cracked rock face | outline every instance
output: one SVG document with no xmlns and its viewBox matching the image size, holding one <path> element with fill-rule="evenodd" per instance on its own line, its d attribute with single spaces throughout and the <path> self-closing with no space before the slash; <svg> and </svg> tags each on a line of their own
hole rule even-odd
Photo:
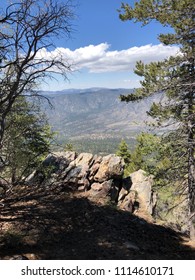
<svg viewBox="0 0 195 280">
<path fill-rule="evenodd" d="M 62 152 L 60 153 L 55 153 L 48 155 L 46 159 L 43 161 L 42 168 L 38 170 L 29 176 L 28 180 L 32 181 L 35 180 L 38 173 L 48 173 L 46 177 L 50 177 L 54 174 L 58 174 L 60 179 L 62 179 L 67 182 L 73 179 L 73 177 L 78 177 L 73 181 L 77 182 L 78 180 L 83 178 L 88 179 L 91 184 L 95 182 L 102 183 L 111 179 L 122 178 L 124 170 L 124 165 L 123 160 L 119 157 L 115 155 L 110 155 L 103 157 L 95 155 L 88 153 L 82 153 L 78 155 L 74 152 Z"/>
<path fill-rule="evenodd" d="M 98 171 L 95 176 L 94 178 L 96 181 L 103 182 L 110 179 L 115 178 L 120 178 L 123 176 L 124 168 L 124 163 L 122 159 L 118 156 L 114 155 L 110 154 L 112 155 L 104 156 L 100 164 Z"/>
<path fill-rule="evenodd" d="M 128 177 L 123 179 L 124 167 L 124 162 L 122 158 L 113 154 L 108 155 L 103 157 L 89 153 L 82 153 L 78 155 L 74 152 L 68 151 L 70 152 L 61 152 L 50 154 L 47 157 L 43 162 L 41 168 L 32 173 L 26 183 L 39 185 L 47 188 L 51 185 L 62 185 L 70 187 L 74 190 L 81 192 L 87 192 L 86 194 L 89 198 L 100 199 L 102 198 L 102 201 L 112 201 L 123 210 L 133 213 L 136 208 L 135 204 L 140 206 L 139 207 L 151 215 L 155 204 L 153 191 L 152 190 L 153 181 L 151 176 L 147 176 L 143 169 L 133 173 Z"/>
<path fill-rule="evenodd" d="M 130 177 L 132 182 L 131 191 L 135 191 L 138 195 L 140 202 L 141 205 L 140 206 L 149 213 L 152 214 L 153 212 L 153 207 L 155 206 L 156 202 L 156 197 L 153 191 L 152 192 L 153 180 L 152 176 L 147 176 L 146 172 L 140 169 L 140 170 L 137 171 L 131 174 Z"/>
</svg>

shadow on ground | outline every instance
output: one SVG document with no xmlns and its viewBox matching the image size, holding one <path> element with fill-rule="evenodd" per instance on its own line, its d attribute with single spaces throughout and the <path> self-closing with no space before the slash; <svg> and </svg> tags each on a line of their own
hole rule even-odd
<svg viewBox="0 0 195 280">
<path fill-rule="evenodd" d="M 17 195 L 13 194 L 8 198 L 3 201 L 4 207 L 0 207 L 0 229 L 1 233 L 0 242 L 0 259 L 7 259 L 16 254 L 23 255 L 33 256 L 34 259 L 77 259 L 81 260 L 90 259 L 106 259 L 104 260 L 124 259 L 195 259 L 195 250 L 191 247 L 184 245 L 184 237 L 170 229 L 154 224 L 147 223 L 146 221 L 128 213 L 117 209 L 111 205 L 102 206 L 90 201 L 86 198 L 80 197 L 73 193 L 63 186 L 62 187 L 47 189 L 33 189 L 23 188 Z"/>
</svg>

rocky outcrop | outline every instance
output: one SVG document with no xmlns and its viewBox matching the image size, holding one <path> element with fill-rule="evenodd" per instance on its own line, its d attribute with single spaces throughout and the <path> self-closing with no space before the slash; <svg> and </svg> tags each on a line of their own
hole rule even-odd
<svg viewBox="0 0 195 280">
<path fill-rule="evenodd" d="M 157 196 L 156 192 L 153 191 L 153 177 L 151 176 L 147 176 L 146 172 L 141 169 L 133 173 L 128 177 L 123 180 L 123 185 L 120 191 L 119 196 L 119 200 L 118 205 L 120 209 L 134 213 L 139 216 L 149 221 L 153 221 L 152 216 L 153 215 L 157 200 Z"/>
<path fill-rule="evenodd" d="M 103 203 L 112 202 L 118 206 L 122 210 L 128 211 L 132 213 L 136 211 L 138 208 L 150 215 L 152 215 L 155 204 L 154 194 L 152 190 L 153 180 L 151 176 L 147 176 L 143 170 L 136 171 L 127 178 L 123 178 L 124 168 L 124 163 L 121 157 L 111 154 L 103 157 L 101 156 L 93 155 L 90 153 L 82 153 L 78 155 L 74 152 L 61 152 L 57 153 L 49 154 L 42 164 L 41 168 L 33 173 L 27 180 L 28 184 L 35 185 L 33 184 L 38 184 L 47 188 L 52 185 L 68 187 L 75 191 L 84 192 L 86 196 L 90 199 L 102 202 Z"/>
<path fill-rule="evenodd" d="M 68 185 L 75 190 L 81 190 L 86 191 L 90 189 L 94 191 L 100 190 L 109 191 L 115 183 L 119 181 L 121 182 L 123 174 L 124 168 L 124 162 L 120 157 L 113 154 L 104 157 L 90 154 L 91 153 L 82 153 L 78 155 L 74 152 L 61 152 L 59 153 L 55 153 L 49 154 L 43 162 L 41 167 L 30 175 L 27 179 L 28 184 L 34 185 L 35 184 L 45 185 L 62 183 L 60 184 Z M 95 188 L 95 184 L 99 184 L 99 187 Z M 110 187 L 105 187 L 105 185 L 109 185 Z M 93 188 L 90 187 L 93 185 Z"/>
<path fill-rule="evenodd" d="M 123 174 L 124 170 L 124 163 L 122 163 L 122 161 L 120 157 L 114 155 L 109 155 L 104 157 L 103 157 L 98 170 L 94 178 L 95 180 L 99 182 L 103 182 L 107 180 L 117 178 L 121 178 Z"/>
<path fill-rule="evenodd" d="M 131 174 L 130 177 L 132 182 L 131 191 L 135 191 L 137 194 L 139 198 L 140 207 L 144 210 L 151 214 L 153 213 L 153 210 L 156 204 L 156 193 L 152 191 L 153 181 L 153 177 L 151 176 L 147 176 L 146 172 L 140 169 L 140 170 L 137 171 Z"/>
</svg>

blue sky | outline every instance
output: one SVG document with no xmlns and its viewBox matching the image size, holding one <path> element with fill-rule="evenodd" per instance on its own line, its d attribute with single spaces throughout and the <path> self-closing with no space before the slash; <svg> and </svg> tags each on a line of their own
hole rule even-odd
<svg viewBox="0 0 195 280">
<path fill-rule="evenodd" d="M 77 15 L 77 19 L 73 22 L 74 26 L 74 30 L 72 37 L 69 41 L 63 40 L 58 42 L 59 47 L 64 49 L 64 55 L 71 58 L 77 66 L 75 70 L 69 77 L 69 82 L 65 82 L 60 78 L 58 82 L 50 81 L 49 88 L 53 90 L 61 90 L 67 88 L 109 87 L 112 88 L 122 87 L 127 88 L 139 87 L 139 80 L 138 76 L 134 75 L 133 70 L 136 61 L 141 59 L 146 62 L 162 59 L 176 52 L 177 48 L 166 47 L 161 45 L 157 38 L 160 33 L 165 31 L 159 23 L 155 22 L 145 27 L 141 27 L 140 23 L 134 23 L 129 21 L 123 22 L 119 19 L 119 15 L 117 11 L 121 5 L 122 0 L 77 0 L 78 5 L 75 11 Z M 125 1 L 132 5 L 137 1 L 131 0 Z M 44 89 L 49 87 L 45 84 Z"/>
<path fill-rule="evenodd" d="M 76 18 L 73 22 L 73 26 L 74 30 L 71 35 L 71 39 L 62 38 L 56 41 L 56 48 L 52 52 L 46 49 L 43 55 L 47 56 L 59 54 L 66 60 L 68 59 L 74 65 L 72 73 L 68 75 L 69 83 L 56 75 L 57 80 L 48 81 L 48 83 L 43 85 L 41 89 L 48 90 L 61 90 L 69 88 L 78 88 L 101 87 L 116 88 L 120 87 L 127 88 L 139 87 L 139 77 L 133 74 L 133 70 L 137 60 L 141 60 L 147 63 L 152 61 L 161 60 L 171 55 L 175 54 L 178 50 L 177 46 L 171 47 L 164 47 L 157 39 L 159 33 L 168 31 L 155 21 L 146 27 L 141 27 L 140 23 L 134 23 L 129 21 L 123 22 L 119 19 L 119 14 L 117 11 L 121 5 L 122 0 L 72 0 L 77 4 L 75 10 Z M 134 0 L 123 1 L 132 5 L 137 1 Z M 61 0 L 66 2 L 68 0 Z"/>
</svg>

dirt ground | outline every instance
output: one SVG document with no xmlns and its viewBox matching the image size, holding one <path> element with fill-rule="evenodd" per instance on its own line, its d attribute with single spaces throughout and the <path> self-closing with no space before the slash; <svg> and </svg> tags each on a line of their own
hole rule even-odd
<svg viewBox="0 0 195 280">
<path fill-rule="evenodd" d="M 158 259 L 162 260 L 169 259 L 195 259 L 195 244 L 189 241 L 187 237 L 168 228 L 150 222 L 124 211 L 120 211 L 114 206 L 110 204 L 104 205 L 95 201 L 91 201 L 83 194 L 74 193 L 66 186 L 57 186 L 59 187 L 39 188 L 21 187 L 18 192 L 14 191 L 5 199 L 0 201 L 0 243 L 0 259 L 15 259 L 22 258 L 51 260 L 49 259 L 62 260 L 100 260 L 129 259 L 133 260 L 140 259 Z"/>
</svg>

